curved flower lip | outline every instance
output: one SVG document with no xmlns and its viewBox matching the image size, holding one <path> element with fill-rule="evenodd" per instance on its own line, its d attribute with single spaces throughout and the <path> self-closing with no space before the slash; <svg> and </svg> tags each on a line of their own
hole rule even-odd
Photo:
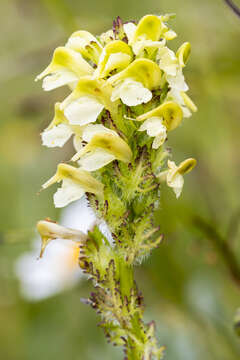
<svg viewBox="0 0 240 360">
<path fill-rule="evenodd" d="M 61 103 L 60 108 L 62 110 L 63 110 L 71 103 L 79 98 L 83 96 L 90 95 L 94 97 L 100 102 L 104 105 L 104 107 L 110 111 L 112 110 L 113 106 L 113 105 L 110 99 L 111 98 L 112 88 L 110 85 L 103 80 L 99 79 L 96 79 L 90 76 L 83 76 L 78 82 L 75 88 L 71 94 Z"/>
<path fill-rule="evenodd" d="M 114 84 L 127 78 L 130 78 L 138 82 L 140 82 L 147 88 L 151 90 L 156 88 L 160 86 L 162 76 L 162 72 L 157 64 L 151 60 L 147 59 L 136 59 L 124 70 L 108 79 L 107 82 L 111 84 Z"/>
<path fill-rule="evenodd" d="M 92 150 L 100 148 L 105 150 L 111 154 L 115 156 L 116 159 L 122 161 L 126 163 L 130 163 L 132 156 L 132 152 L 130 148 L 126 142 L 117 135 L 116 135 L 104 132 L 106 133 L 99 133 L 93 136 L 88 144 L 76 154 L 74 156 L 71 161 L 75 161 L 77 160 L 84 155 Z"/>
<path fill-rule="evenodd" d="M 78 52 L 86 58 L 87 58 L 95 62 L 98 60 L 103 48 L 99 41 L 89 32 L 87 31 L 81 30 L 73 33 L 68 40 L 65 46 L 66 47 Z"/>
<path fill-rule="evenodd" d="M 45 189 L 53 184 L 57 182 L 59 182 L 65 179 L 68 179 L 80 186 L 85 192 L 89 192 L 101 196 L 103 195 L 103 191 L 104 185 L 98 181 L 90 174 L 87 171 L 79 169 L 67 164 L 61 163 L 58 166 L 56 174 L 45 183 L 42 186 L 43 189 Z"/>
<path fill-rule="evenodd" d="M 69 70 L 74 73 L 78 77 L 92 74 L 94 70 L 82 57 L 79 53 L 69 48 L 63 47 L 58 47 L 54 52 L 50 65 L 40 74 L 36 77 L 36 81 L 50 74 L 52 74 L 65 69 Z"/>
<path fill-rule="evenodd" d="M 195 167 L 197 163 L 196 159 L 192 158 L 189 158 L 180 163 L 175 171 L 182 175 L 186 174 L 192 171 L 194 167 Z"/>
<path fill-rule="evenodd" d="M 179 64 L 181 67 L 185 67 L 189 59 L 191 51 L 191 44 L 188 42 L 184 42 L 177 51 L 176 55 L 178 59 L 179 63 Z"/>
<path fill-rule="evenodd" d="M 133 58 L 132 48 L 124 42 L 120 40 L 116 40 L 107 44 L 103 50 L 99 60 L 98 66 L 95 72 L 94 76 L 98 78 L 102 78 L 108 75 L 111 71 L 116 69 L 118 70 L 122 70 L 129 65 Z"/>
<path fill-rule="evenodd" d="M 163 124 L 167 129 L 169 131 L 173 130 L 177 127 L 178 127 L 182 120 L 183 116 L 183 112 L 181 108 L 177 103 L 169 101 L 146 113 L 137 117 L 136 120 L 138 121 L 142 121 L 152 117 L 158 117 L 163 119 Z"/>
<path fill-rule="evenodd" d="M 40 254 L 40 258 L 42 257 L 45 250 L 47 246 L 51 241 L 56 239 L 58 238 L 66 240 L 70 240 L 78 243 L 82 243 L 86 241 L 88 236 L 79 230 L 76 230 L 64 227 L 56 223 L 49 220 L 42 220 L 37 223 L 37 229 L 41 237 L 42 241 L 41 249 Z"/>
<path fill-rule="evenodd" d="M 191 99 L 185 92 L 181 92 L 181 95 L 186 106 L 193 112 L 197 112 L 198 108 L 197 110 L 197 107 Z"/>
<path fill-rule="evenodd" d="M 160 17 L 153 15 L 147 15 L 143 17 L 142 17 L 137 26 L 133 37 L 133 41 L 136 41 L 140 39 L 148 39 L 153 41 L 157 41 L 160 38 L 162 30 L 162 21 L 161 21 Z"/>
</svg>

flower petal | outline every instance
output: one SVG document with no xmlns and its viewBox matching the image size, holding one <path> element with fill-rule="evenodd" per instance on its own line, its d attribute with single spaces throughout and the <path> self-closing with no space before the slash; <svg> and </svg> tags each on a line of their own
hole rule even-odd
<svg viewBox="0 0 240 360">
<path fill-rule="evenodd" d="M 62 69 L 57 72 L 47 76 L 43 79 L 43 83 L 42 86 L 45 91 L 50 91 L 59 87 L 69 84 L 73 84 L 78 81 L 78 76 L 72 72 L 68 70 L 64 69 Z"/>
<path fill-rule="evenodd" d="M 107 80 L 108 83 L 115 85 L 124 79 L 129 78 L 137 82 L 142 82 L 143 86 L 151 90 L 159 87 L 161 83 L 162 73 L 159 67 L 156 63 L 151 60 L 147 59 L 136 59 L 124 70 L 119 73 L 114 75 Z"/>
<path fill-rule="evenodd" d="M 160 18 L 160 17 L 153 15 L 145 15 L 139 22 L 137 26 L 136 30 L 134 34 L 134 39 L 132 40 L 136 41 L 140 38 L 141 39 L 148 39 L 154 41 L 156 41 L 160 39 L 162 28 L 162 22 Z"/>
<path fill-rule="evenodd" d="M 83 132 L 82 137 L 83 140 L 89 143 L 93 137 L 97 134 L 102 133 L 107 133 L 111 134 L 115 136 L 118 136 L 116 132 L 112 130 L 107 128 L 100 124 L 94 124 L 96 125 L 91 124 L 87 126 L 86 126 Z"/>
<path fill-rule="evenodd" d="M 166 78 L 171 88 L 171 89 L 175 89 L 179 91 L 186 91 L 189 89 L 187 84 L 186 84 L 184 76 L 182 72 L 182 70 L 178 69 L 176 74 L 175 76 L 169 75 L 166 76 Z"/>
<path fill-rule="evenodd" d="M 73 50 L 65 47 L 58 47 L 54 52 L 52 60 L 50 64 L 41 74 L 36 77 L 36 81 L 43 78 L 48 75 L 52 74 L 49 78 L 49 75 L 43 84 L 45 90 L 50 90 L 68 83 L 71 83 L 77 79 L 82 76 L 89 75 L 93 74 L 93 68 L 89 65 L 87 61 L 82 58 L 81 54 L 80 54 Z"/>
<path fill-rule="evenodd" d="M 142 121 L 148 119 L 152 117 L 159 117 L 163 119 L 163 124 L 167 129 L 168 131 L 173 130 L 181 123 L 183 117 L 183 113 L 181 108 L 180 105 L 175 102 L 169 101 L 167 101 L 167 102 L 160 105 L 154 109 L 142 115 L 138 116 L 136 120 L 138 121 Z"/>
<path fill-rule="evenodd" d="M 42 139 L 42 143 L 44 146 L 51 147 L 62 147 L 69 139 L 73 133 L 73 132 L 69 126 L 64 124 L 60 124 L 57 126 L 52 127 L 54 128 L 44 130 L 41 135 Z"/>
<path fill-rule="evenodd" d="M 160 49 L 158 53 L 157 57 L 159 60 L 159 67 L 167 74 L 172 76 L 176 76 L 178 67 L 178 62 L 174 52 L 167 48 L 167 47 L 163 47 L 165 48 Z"/>
<path fill-rule="evenodd" d="M 113 101 L 119 97 L 120 97 L 123 103 L 129 106 L 135 106 L 144 103 L 146 103 L 151 100 L 152 96 L 152 95 L 151 91 L 143 86 L 142 83 L 135 81 L 131 79 L 126 79 L 121 83 L 113 90 L 112 97 L 112 101 Z"/>
<path fill-rule="evenodd" d="M 79 185 L 69 179 L 63 179 L 62 186 L 62 187 L 58 189 L 56 193 L 54 195 L 54 203 L 56 208 L 60 208 L 65 206 L 74 201 L 81 198 L 84 194 L 85 192 L 83 188 Z"/>
<path fill-rule="evenodd" d="M 94 171 L 100 169 L 114 160 L 115 160 L 115 156 L 107 151 L 103 149 L 99 148 L 96 148 L 96 149 L 85 155 L 79 160 L 79 164 L 84 170 L 89 171 Z"/>
<path fill-rule="evenodd" d="M 70 124 L 74 125 L 78 125 L 82 126 L 92 122 L 95 122 L 100 114 L 104 107 L 104 105 L 100 103 L 97 99 L 91 96 L 82 96 L 68 105 L 65 109 L 64 114 L 69 121 Z"/>
<path fill-rule="evenodd" d="M 178 58 L 180 66 L 183 67 L 185 67 L 189 59 L 189 58 L 191 51 L 191 44 L 188 42 L 186 42 L 181 45 L 176 54 Z"/>
<path fill-rule="evenodd" d="M 113 70 L 121 70 L 128 66 L 132 59 L 133 55 L 132 50 L 130 46 L 124 42 L 120 40 L 114 40 L 106 45 L 100 57 L 97 69 L 96 70 L 94 76 L 97 78 L 102 78 L 106 76 Z"/>
<path fill-rule="evenodd" d="M 173 190 L 176 196 L 178 199 L 181 194 L 183 187 L 184 183 L 184 179 L 182 175 L 178 174 L 177 174 L 171 179 L 172 180 L 168 179 L 168 174 L 167 177 L 167 183 L 169 187 L 173 188 Z"/>
<path fill-rule="evenodd" d="M 167 137 L 167 130 L 163 123 L 162 119 L 158 117 L 154 117 L 147 119 L 141 126 L 138 131 L 144 131 L 146 130 L 148 135 L 151 137 L 155 137 L 152 146 L 153 149 L 156 149 L 163 144 Z"/>
<path fill-rule="evenodd" d="M 129 23 L 125 23 L 123 26 L 124 31 L 128 39 L 128 41 L 130 44 L 133 40 L 135 31 L 137 27 L 133 22 L 127 22 Z"/>
</svg>

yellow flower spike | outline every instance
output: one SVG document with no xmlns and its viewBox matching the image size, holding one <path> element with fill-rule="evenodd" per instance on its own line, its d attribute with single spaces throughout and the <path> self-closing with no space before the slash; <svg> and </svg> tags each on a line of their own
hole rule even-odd
<svg viewBox="0 0 240 360">
<path fill-rule="evenodd" d="M 183 99 L 186 106 L 193 112 L 197 112 L 198 108 L 197 110 L 197 107 L 191 99 L 185 92 L 181 92 L 181 95 Z"/>
<path fill-rule="evenodd" d="M 194 167 L 195 167 L 197 163 L 196 159 L 192 158 L 188 158 L 190 159 L 187 159 L 180 163 L 177 169 L 178 173 L 182 175 L 186 174 L 192 171 Z"/>
<path fill-rule="evenodd" d="M 69 82 L 77 81 L 81 76 L 90 75 L 94 72 L 93 68 L 84 60 L 80 54 L 73 50 L 69 48 L 63 47 L 58 47 L 54 52 L 52 60 L 50 64 L 41 74 L 36 77 L 36 81 L 48 75 L 55 76 L 54 80 L 59 82 L 60 75 L 67 77 L 67 80 L 64 79 L 60 84 L 45 87 L 46 90 L 50 90 L 54 88 L 59 86 L 64 85 Z"/>
<path fill-rule="evenodd" d="M 156 63 L 151 60 L 147 59 L 136 59 L 124 70 L 108 79 L 107 82 L 111 84 L 114 84 L 125 79 L 130 78 L 134 80 L 143 84 L 148 89 L 152 90 L 160 86 L 162 75 L 161 71 L 159 67 Z"/>
<path fill-rule="evenodd" d="M 157 117 L 162 118 L 162 122 L 165 127 L 166 127 L 168 131 L 174 130 L 177 126 L 178 127 L 181 122 L 183 117 L 183 113 L 181 107 L 177 103 L 169 101 L 146 113 L 136 118 L 137 121 L 143 121 L 150 118 L 155 117 Z"/>
<path fill-rule="evenodd" d="M 91 60 L 96 63 L 97 63 L 100 55 L 103 49 L 101 44 L 100 43 L 92 34 L 87 31 L 84 31 L 80 30 L 82 31 L 77 31 L 72 34 L 68 40 L 65 46 L 69 48 L 78 52 L 86 58 Z"/>
<path fill-rule="evenodd" d="M 89 143 L 72 158 L 74 162 L 87 153 L 99 148 L 105 150 L 109 153 L 113 155 L 118 160 L 128 163 L 131 161 L 132 156 L 132 152 L 130 148 L 126 142 L 120 137 L 110 133 L 99 133 L 95 135 L 94 135 Z"/>
<path fill-rule="evenodd" d="M 42 241 L 41 249 L 40 254 L 40 258 L 42 257 L 45 250 L 48 244 L 53 240 L 60 238 L 60 239 L 69 240 L 79 243 L 84 243 L 87 239 L 87 235 L 78 230 L 63 227 L 49 220 L 42 220 L 37 223 L 37 229 L 41 237 Z"/>
<path fill-rule="evenodd" d="M 162 22 L 160 18 L 160 17 L 153 15 L 145 15 L 139 22 L 136 29 L 135 34 L 134 32 L 133 42 L 144 39 L 148 39 L 154 41 L 158 41 L 161 35 L 162 29 Z"/>
<path fill-rule="evenodd" d="M 178 59 L 179 63 L 181 67 L 185 67 L 187 63 L 190 56 L 191 50 L 191 44 L 188 42 L 184 42 L 177 51 L 176 55 Z"/>
<path fill-rule="evenodd" d="M 132 52 L 131 47 L 124 42 L 120 40 L 116 40 L 107 44 L 104 49 L 100 58 L 99 62 L 98 67 L 95 72 L 95 76 L 98 77 L 102 78 L 106 76 L 112 71 L 116 69 L 117 70 L 122 70 L 129 65 L 132 60 L 133 56 Z"/>
</svg>

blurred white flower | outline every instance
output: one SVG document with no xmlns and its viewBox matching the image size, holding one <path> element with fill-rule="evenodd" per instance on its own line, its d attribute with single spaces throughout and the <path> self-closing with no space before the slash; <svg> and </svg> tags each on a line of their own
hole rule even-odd
<svg viewBox="0 0 240 360">
<path fill-rule="evenodd" d="M 70 240 L 57 239 L 51 242 L 46 249 L 43 258 L 38 259 L 41 243 L 40 238 L 33 239 L 33 251 L 25 253 L 18 258 L 15 267 L 16 274 L 20 282 L 20 289 L 24 298 L 33 301 L 37 301 L 54 295 L 72 287 L 83 278 L 83 274 L 78 265 L 78 259 L 79 251 L 78 244 Z M 64 209 L 60 221 L 62 225 L 82 231 L 86 233 L 96 219 L 94 213 L 87 204 L 86 198 L 83 198 Z"/>
</svg>

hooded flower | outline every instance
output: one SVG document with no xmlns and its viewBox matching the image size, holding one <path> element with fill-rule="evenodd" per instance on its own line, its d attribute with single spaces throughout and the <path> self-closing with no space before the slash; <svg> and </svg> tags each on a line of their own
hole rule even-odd
<svg viewBox="0 0 240 360">
<path fill-rule="evenodd" d="M 151 137 L 155 137 L 152 145 L 153 149 L 156 149 L 164 143 L 167 137 L 167 131 L 173 130 L 178 127 L 182 120 L 183 113 L 181 107 L 177 103 L 169 101 L 146 113 L 136 118 L 137 121 L 144 121 L 144 122 L 139 129 L 139 131 L 147 131 L 147 134 Z"/>
<path fill-rule="evenodd" d="M 80 79 L 76 87 L 72 93 L 64 100 L 60 107 L 63 112 L 65 116 L 71 125 L 78 125 L 82 126 L 96 121 L 101 112 L 105 108 L 114 114 L 115 109 L 115 105 L 111 103 L 110 99 L 111 95 L 112 87 L 103 80 L 98 80 L 88 76 Z"/>
<path fill-rule="evenodd" d="M 147 59 L 137 59 L 132 62 L 126 69 L 108 79 L 108 82 L 114 86 L 115 88 L 112 93 L 111 99 L 113 101 L 119 98 L 121 99 L 123 103 L 129 106 L 134 106 L 138 105 L 142 103 L 146 103 L 151 100 L 152 96 L 151 90 L 155 89 L 160 86 L 161 78 L 161 71 L 158 65 L 152 61 Z"/>
<path fill-rule="evenodd" d="M 158 177 L 162 180 L 166 180 L 168 186 L 172 188 L 177 198 L 181 195 L 182 189 L 184 184 L 184 180 L 183 176 L 193 170 L 193 169 L 196 165 L 196 160 L 191 158 L 188 159 L 182 162 L 181 162 L 178 167 L 174 162 L 169 160 L 168 163 L 168 170 L 162 173 L 160 173 Z"/>
<path fill-rule="evenodd" d="M 115 40 L 107 44 L 104 48 L 99 60 L 98 66 L 93 75 L 97 78 L 103 78 L 109 75 L 113 71 L 119 71 L 125 69 L 129 65 L 133 58 L 133 54 L 130 46 L 124 42 L 119 40 Z"/>
<path fill-rule="evenodd" d="M 76 200 L 81 198 L 85 193 L 85 192 L 89 192 L 101 197 L 103 193 L 103 184 L 102 184 L 86 171 L 66 164 L 60 163 L 58 166 L 56 174 L 51 178 L 44 184 L 42 186 L 43 190 L 55 183 L 62 181 L 62 186 L 57 191 L 54 195 L 54 201 L 55 207 L 63 207 Z"/>
<path fill-rule="evenodd" d="M 146 130 L 148 135 L 155 138 L 152 144 L 152 148 L 154 149 L 158 149 L 165 141 L 167 137 L 167 129 L 163 124 L 162 118 L 158 117 L 151 117 L 144 122 L 139 129 L 139 131 L 144 131 Z"/>
<path fill-rule="evenodd" d="M 163 22 L 163 18 L 158 16 L 152 15 L 146 15 L 139 21 L 138 25 L 133 24 L 135 23 L 130 22 L 123 25 L 124 30 L 127 36 L 128 40 L 132 47 L 135 55 L 139 56 L 145 52 L 150 56 L 151 56 L 156 49 L 160 49 L 166 44 L 166 40 L 172 40 L 177 36 L 175 32 L 169 29 Z"/>
<path fill-rule="evenodd" d="M 87 237 L 84 233 L 79 230 L 78 230 L 67 228 L 49 220 L 42 220 L 37 223 L 37 229 L 40 235 L 42 240 L 42 244 L 40 253 L 40 257 L 42 257 L 45 250 L 48 244 L 53 240 L 55 240 L 59 238 L 66 240 L 70 240 L 76 243 L 80 244 L 85 242 L 87 238 Z"/>
<path fill-rule="evenodd" d="M 55 106 L 55 113 L 54 118 L 50 125 L 41 133 L 42 140 L 42 144 L 45 146 L 50 147 L 62 147 L 69 139 L 72 135 L 73 131 L 63 113 L 60 109 L 60 103 L 56 103 Z"/>
<path fill-rule="evenodd" d="M 44 78 L 43 83 L 43 90 L 49 91 L 64 85 L 68 85 L 73 88 L 77 81 L 83 76 L 92 74 L 94 70 L 88 63 L 81 55 L 81 54 L 69 48 L 63 47 L 58 47 L 54 52 L 52 60 L 50 64 L 41 74 L 36 77 L 36 81 L 40 79 Z"/>
<path fill-rule="evenodd" d="M 82 280 L 84 276 L 79 266 L 79 242 L 74 240 L 84 241 L 88 230 L 93 227 L 96 220 L 95 216 L 87 202 L 84 198 L 71 204 L 61 212 L 60 222 L 64 227 L 64 232 L 55 230 L 51 236 L 55 234 L 57 238 L 49 242 L 44 252 L 44 256 L 39 259 L 40 247 L 40 238 L 33 238 L 33 249 L 20 255 L 16 262 L 15 267 L 16 274 L 19 280 L 21 293 L 25 299 L 32 301 L 39 301 L 71 288 Z M 76 234 L 79 229 L 79 238 L 68 239 L 62 238 L 66 230 Z M 51 222 L 48 222 L 50 227 Z"/>
<path fill-rule="evenodd" d="M 72 34 L 68 40 L 65 46 L 66 47 L 78 52 L 85 58 L 91 61 L 93 62 L 91 63 L 97 64 L 103 48 L 99 41 L 90 33 L 88 31 L 84 31 L 80 30 L 82 31 L 77 31 Z"/>
<path fill-rule="evenodd" d="M 87 142 L 87 145 L 78 152 L 72 159 L 72 161 L 76 161 L 80 158 L 79 164 L 82 169 L 89 171 L 94 171 L 99 169 L 116 159 L 122 161 L 126 163 L 130 162 L 132 154 L 131 150 L 125 141 L 123 141 L 119 135 L 114 131 L 107 128 L 100 124 L 94 125 L 90 124 L 84 129 L 82 137 L 83 141 Z"/>
</svg>

